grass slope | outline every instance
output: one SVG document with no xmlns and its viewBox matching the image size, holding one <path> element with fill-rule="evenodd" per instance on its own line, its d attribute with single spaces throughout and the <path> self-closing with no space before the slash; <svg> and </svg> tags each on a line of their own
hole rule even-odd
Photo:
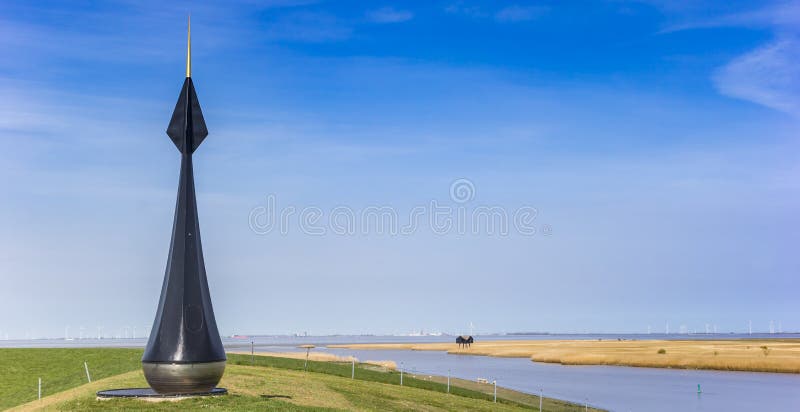
<svg viewBox="0 0 800 412">
<path fill-rule="evenodd" d="M 322 410 L 431 410 L 517 411 L 538 406 L 538 397 L 498 388 L 498 403 L 492 403 L 489 385 L 478 385 L 468 389 L 453 385 L 450 395 L 446 393 L 446 384 L 404 376 L 404 386 L 399 386 L 399 373 L 364 364 L 356 364 L 356 379 L 350 379 L 351 364 L 309 361 L 308 372 L 303 372 L 303 360 L 263 356 L 256 356 L 251 363 L 250 355 L 230 355 L 226 372 L 220 385 L 229 389 L 229 395 L 213 398 L 199 398 L 157 403 L 126 399 L 99 401 L 94 392 L 103 389 L 147 386 L 139 366 L 141 350 L 111 349 L 0 349 L 0 371 L 12 371 L 26 376 L 26 385 L 15 384 L 13 392 L 9 389 L 15 378 L 7 373 L 0 375 L 0 397 L 5 408 L 36 398 L 36 376 L 60 377 L 64 391 L 48 396 L 39 401 L 34 400 L 19 406 L 14 410 L 177 410 L 194 409 L 229 410 L 287 410 L 291 411 Z M 583 407 L 545 398 L 544 410 L 560 412 L 583 411 Z M 52 370 L 73 370 L 77 364 L 81 369 L 85 358 L 93 370 L 93 383 L 87 384 L 84 374 L 46 372 Z"/>
<path fill-rule="evenodd" d="M 303 371 L 304 364 L 303 360 L 264 356 L 256 356 L 252 362 L 249 355 L 228 354 L 228 364 L 264 366 L 275 368 Z M 378 368 L 373 365 L 365 364 L 356 364 L 355 379 L 400 386 L 400 375 L 399 371 Z M 453 379 L 449 394 L 472 399 L 489 401 L 493 399 L 493 385 L 479 384 L 473 382 Z M 446 377 L 433 377 L 433 379 L 420 379 L 405 373 L 402 387 L 418 388 L 447 395 Z M 347 378 L 351 377 L 352 369 L 351 363 L 319 362 L 308 361 L 308 371 Z M 535 405 L 538 409 L 539 397 L 498 387 L 498 403 L 528 407 Z M 543 408 L 548 411 L 575 411 L 583 409 L 577 405 L 556 399 L 544 398 L 543 403 Z"/>
<path fill-rule="evenodd" d="M 43 400 L 42 406 L 35 402 L 21 406 L 18 410 L 72 410 L 91 411 L 210 410 L 277 410 L 300 411 L 382 410 L 422 410 L 521 411 L 526 409 L 518 405 L 503 404 L 429 391 L 422 389 L 364 381 L 317 373 L 257 366 L 230 365 L 220 385 L 229 388 L 229 395 L 212 398 L 198 398 L 154 403 L 132 399 L 97 400 L 93 391 L 108 387 L 141 386 L 145 384 L 143 375 L 138 371 L 114 377 L 104 381 L 82 386 L 72 390 L 68 396 L 58 398 L 53 401 Z"/>
<path fill-rule="evenodd" d="M 38 378 L 42 378 L 42 397 L 87 383 L 87 379 L 84 367 L 84 361 L 87 363 L 93 380 L 100 379 L 139 369 L 142 349 L 100 348 L 38 349 L 0 349 L 0 410 L 16 405 L 37 399 L 38 395 Z"/>
</svg>

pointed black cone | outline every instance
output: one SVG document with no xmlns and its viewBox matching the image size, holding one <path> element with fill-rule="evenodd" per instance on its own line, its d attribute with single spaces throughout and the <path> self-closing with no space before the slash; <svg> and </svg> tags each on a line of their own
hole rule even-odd
<svg viewBox="0 0 800 412">
<path fill-rule="evenodd" d="M 193 153 L 206 137 L 208 133 L 191 77 L 187 77 L 184 83 L 177 103 L 167 130 L 167 134 L 171 139 L 181 153 Z"/>
<path fill-rule="evenodd" d="M 181 153 L 181 171 L 169 255 L 158 308 L 152 330 L 142 360 L 146 377 L 152 388 L 161 393 L 190 393 L 210 390 L 217 384 L 222 374 L 226 357 L 216 324 L 209 291 L 203 257 L 196 202 L 192 163 L 192 154 L 208 134 L 191 78 L 187 76 L 167 132 Z"/>
</svg>

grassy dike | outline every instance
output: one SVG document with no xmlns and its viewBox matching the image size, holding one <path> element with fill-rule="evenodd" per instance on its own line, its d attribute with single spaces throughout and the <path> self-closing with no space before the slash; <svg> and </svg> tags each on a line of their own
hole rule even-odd
<svg viewBox="0 0 800 412">
<path fill-rule="evenodd" d="M 137 400 L 96 400 L 95 391 L 103 389 L 147 386 L 139 366 L 141 349 L 87 349 L 0 349 L 0 409 L 33 410 L 179 410 L 191 409 L 240 410 L 467 410 L 503 411 L 529 410 L 538 405 L 538 397 L 514 391 L 498 388 L 498 404 L 492 402 L 491 387 L 463 381 L 465 388 L 454 382 L 450 394 L 446 394 L 446 385 L 437 381 L 404 376 L 404 386 L 399 386 L 399 373 L 366 364 L 356 364 L 355 379 L 351 379 L 351 364 L 310 361 L 306 373 L 302 360 L 265 356 L 255 356 L 230 354 L 225 375 L 220 385 L 229 389 L 230 395 L 214 398 L 196 398 L 173 402 L 154 403 Z M 545 398 L 544 411 L 583 411 L 582 406 Z M 39 376 L 43 378 L 43 400 L 37 401 L 36 384 Z M 93 382 L 87 383 L 83 365 L 84 360 L 88 362 Z"/>
<path fill-rule="evenodd" d="M 42 378 L 42 397 L 47 396 L 88 383 L 83 362 L 87 363 L 93 380 L 106 378 L 139 369 L 142 350 L 138 349 L 108 348 L 69 348 L 25 349 L 9 348 L 0 350 L 0 410 L 31 401 L 36 400 L 38 395 L 37 390 L 38 378 Z"/>
</svg>

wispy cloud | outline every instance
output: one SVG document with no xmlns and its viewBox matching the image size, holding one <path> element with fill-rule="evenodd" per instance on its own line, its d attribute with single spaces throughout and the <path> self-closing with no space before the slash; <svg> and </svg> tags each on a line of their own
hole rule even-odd
<svg viewBox="0 0 800 412">
<path fill-rule="evenodd" d="M 508 6 L 501 9 L 495 13 L 495 20 L 502 22 L 518 22 L 529 21 L 537 18 L 546 13 L 548 9 L 546 7 L 534 6 L 525 6 L 511 5 L 513 6 Z"/>
<path fill-rule="evenodd" d="M 543 6 L 529 6 L 511 5 L 496 9 L 492 8 L 486 9 L 478 5 L 470 4 L 460 1 L 449 4 L 444 10 L 447 14 L 456 14 L 474 18 L 486 19 L 493 19 L 497 22 L 502 23 L 510 23 L 530 21 L 539 17 L 547 12 L 550 8 Z"/>
<path fill-rule="evenodd" d="M 660 32 L 665 33 L 687 30 L 723 27 L 759 27 L 778 28 L 782 30 L 796 30 L 800 24 L 800 1 L 789 1 L 774 4 L 757 9 L 724 14 L 701 18 L 687 18 L 680 21 L 671 23 L 664 27 Z"/>
<path fill-rule="evenodd" d="M 397 23 L 407 21 L 413 19 L 413 13 L 405 10 L 398 10 L 392 7 L 385 7 L 367 12 L 367 17 L 369 21 L 376 23 Z"/>
<path fill-rule="evenodd" d="M 487 13 L 478 6 L 474 5 L 468 5 L 461 1 L 456 2 L 452 3 L 445 7 L 444 12 L 451 14 L 460 14 L 472 17 L 487 17 L 489 13 Z"/>
<path fill-rule="evenodd" d="M 277 40 L 299 41 L 304 42 L 319 42 L 340 41 L 349 38 L 352 34 L 353 28 L 341 21 L 335 16 L 327 13 L 303 11 L 301 12 L 295 12 L 283 15 L 270 23 L 268 31 L 268 37 Z"/>
<path fill-rule="evenodd" d="M 718 90 L 725 95 L 750 101 L 800 117 L 800 53 L 800 42 L 797 38 L 781 40 L 771 43 L 738 57 L 717 71 L 714 76 L 714 82 Z"/>
<path fill-rule="evenodd" d="M 699 19 L 687 19 L 683 22 L 669 25 L 660 31 L 664 34 L 678 31 L 724 27 L 743 27 L 768 29 L 774 32 L 775 39 L 735 58 L 714 72 L 712 78 L 714 85 L 721 94 L 748 101 L 800 117 L 800 68 L 797 64 L 800 59 L 800 1 L 788 1 L 773 4 L 753 10 L 747 10 Z"/>
</svg>

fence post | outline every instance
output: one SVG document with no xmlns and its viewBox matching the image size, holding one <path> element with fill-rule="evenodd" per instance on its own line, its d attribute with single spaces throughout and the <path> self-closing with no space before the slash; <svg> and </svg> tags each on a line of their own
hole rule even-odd
<svg viewBox="0 0 800 412">
<path fill-rule="evenodd" d="M 91 383 L 91 379 L 89 371 L 87 362 L 86 361 L 84 362 L 85 370 L 88 382 Z"/>
<path fill-rule="evenodd" d="M 449 395 L 450 391 L 450 376 L 451 372 L 449 368 L 448 370 L 447 381 L 447 392 Z"/>
<path fill-rule="evenodd" d="M 542 412 L 543 394 L 543 389 L 540 388 L 539 407 L 539 412 Z"/>
<path fill-rule="evenodd" d="M 401 361 L 400 374 L 400 386 L 403 386 L 403 364 Z"/>
<path fill-rule="evenodd" d="M 40 378 L 38 378 L 38 400 L 41 400 L 42 390 L 42 379 Z"/>
<path fill-rule="evenodd" d="M 354 359 L 353 357 L 352 362 L 351 379 L 354 379 L 355 365 L 355 357 Z"/>
<path fill-rule="evenodd" d="M 588 412 L 588 399 L 585 399 L 585 411 Z"/>
<path fill-rule="evenodd" d="M 493 382 L 494 388 L 494 400 L 493 400 L 496 404 L 497 400 L 497 391 L 496 378 Z"/>
<path fill-rule="evenodd" d="M 254 365 L 254 341 L 251 340 L 251 366 Z"/>
</svg>

